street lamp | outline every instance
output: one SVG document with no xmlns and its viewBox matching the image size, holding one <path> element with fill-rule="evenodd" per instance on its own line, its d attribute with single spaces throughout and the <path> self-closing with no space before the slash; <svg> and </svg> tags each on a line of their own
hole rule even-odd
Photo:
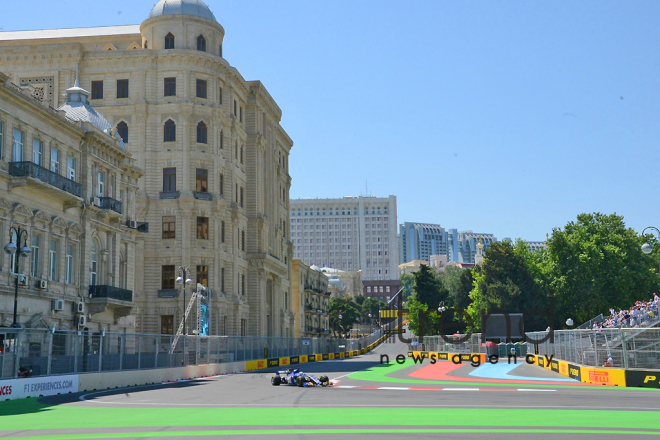
<svg viewBox="0 0 660 440">
<path fill-rule="evenodd" d="M 444 301 L 442 301 L 439 303 L 438 312 L 443 313 L 446 309 L 445 304 L 444 306 Z"/>
<path fill-rule="evenodd" d="M 570 318 L 569 317 L 566 321 L 566 325 L 570 327 L 572 327 L 574 323 L 572 319 Z"/>
<path fill-rule="evenodd" d="M 10 227 L 10 242 L 3 248 L 7 254 L 14 255 L 16 259 L 11 270 L 14 274 L 15 278 L 15 295 L 14 299 L 13 322 L 10 327 L 13 328 L 20 328 L 20 326 L 17 322 L 17 302 L 19 277 L 23 278 L 25 276 L 18 273 L 20 257 L 26 257 L 31 253 L 31 249 L 27 246 L 28 231 L 21 228 Z M 21 239 L 24 235 L 24 246 L 18 249 Z M 16 243 L 13 242 L 14 233 L 16 236 Z"/>
<path fill-rule="evenodd" d="M 186 340 L 185 335 L 187 335 L 186 320 L 186 286 L 192 284 L 192 281 L 188 276 L 190 269 L 185 266 L 179 266 L 178 271 L 178 276 L 175 281 L 177 285 L 178 284 L 182 285 L 183 295 L 183 331 L 184 335 L 183 342 L 183 357 L 182 364 L 186 365 L 185 364 L 185 358 L 186 354 L 185 347 Z"/>
<path fill-rule="evenodd" d="M 642 246 L 641 248 L 642 252 L 646 254 L 650 254 L 652 251 L 652 245 L 647 242 L 645 242 Z M 642 232 L 641 236 L 644 236 L 646 231 L 650 229 L 654 231 L 659 237 L 660 235 L 660 230 L 654 227 L 646 227 Z"/>
<path fill-rule="evenodd" d="M 372 320 L 372 314 L 370 313 L 368 314 L 370 325 L 370 335 L 372 332 L 372 325 L 373 321 Z"/>
</svg>

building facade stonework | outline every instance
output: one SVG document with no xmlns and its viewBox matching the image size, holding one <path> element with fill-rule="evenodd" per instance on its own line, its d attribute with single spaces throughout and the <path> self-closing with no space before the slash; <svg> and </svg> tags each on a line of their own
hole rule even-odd
<svg viewBox="0 0 660 440">
<path fill-rule="evenodd" d="M 185 309 L 180 285 L 175 283 L 180 266 L 190 268 L 189 278 L 210 288 L 210 334 L 279 336 L 292 331 L 293 320 L 287 312 L 286 298 L 290 298 L 291 261 L 294 249 L 288 238 L 290 177 L 288 173 L 288 158 L 293 142 L 279 124 L 283 113 L 260 81 L 247 81 L 222 56 L 224 30 L 203 1 L 160 0 L 142 25 L 44 31 L 0 32 L 0 65 L 17 84 L 29 83 L 55 107 L 63 101 L 59 94 L 78 77 L 82 87 L 91 92 L 90 102 L 113 124 L 146 176 L 139 182 L 134 219 L 151 225 L 135 265 L 137 290 L 143 293 L 135 300 L 140 311 L 136 323 L 137 331 L 147 333 L 175 333 Z M 196 321 L 192 315 L 186 322 Z"/>
<path fill-rule="evenodd" d="M 0 252 L 0 327 L 13 325 L 16 274 L 20 274 L 15 322 L 22 328 L 55 328 L 54 345 L 64 344 L 67 338 L 56 330 L 135 331 L 137 308 L 141 292 L 136 288 L 138 253 L 144 236 L 130 220 L 136 217 L 135 197 L 143 172 L 135 165 L 131 154 L 112 130 L 108 121 L 92 109 L 86 101 L 85 91 L 78 87 L 68 89 L 63 104 L 57 111 L 50 105 L 48 97 L 30 84 L 21 86 L 11 82 L 9 77 L 0 72 L 0 242 L 3 246 L 11 241 L 20 248 L 27 244 L 31 252 L 23 257 Z M 26 237 L 22 232 L 20 244 L 10 228 L 28 232 Z"/>
</svg>

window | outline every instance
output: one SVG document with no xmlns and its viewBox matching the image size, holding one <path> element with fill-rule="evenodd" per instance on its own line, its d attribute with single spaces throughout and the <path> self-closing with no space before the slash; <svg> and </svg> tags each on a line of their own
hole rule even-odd
<svg viewBox="0 0 660 440">
<path fill-rule="evenodd" d="M 208 171 L 205 169 L 198 169 L 200 168 L 196 169 L 196 191 L 199 192 L 207 192 L 208 190 Z"/>
<path fill-rule="evenodd" d="M 164 142 L 172 142 L 176 141 L 176 125 L 174 121 L 170 120 L 169 120 L 165 122 L 164 127 Z"/>
<path fill-rule="evenodd" d="M 223 132 L 223 131 L 220 132 L 220 136 L 219 143 L 220 149 L 224 149 Z"/>
<path fill-rule="evenodd" d="M 127 79 L 123 79 L 121 80 L 117 80 L 117 98 L 128 98 L 129 96 L 129 80 Z"/>
<path fill-rule="evenodd" d="M 162 289 L 175 289 L 175 265 L 162 265 L 161 286 Z"/>
<path fill-rule="evenodd" d="M 14 143 L 13 144 L 13 152 L 12 159 L 15 163 L 23 160 L 23 134 L 19 129 L 14 129 L 13 132 Z"/>
<path fill-rule="evenodd" d="M 174 77 L 164 78 L 164 96 L 176 96 L 176 78 Z"/>
<path fill-rule="evenodd" d="M 221 242 L 224 243 L 225 241 L 225 221 L 221 221 Z"/>
<path fill-rule="evenodd" d="M 104 183 L 105 177 L 105 176 L 104 172 L 100 171 L 97 174 L 97 195 L 100 197 L 104 196 L 105 182 Z"/>
<path fill-rule="evenodd" d="M 208 217 L 197 217 L 197 239 L 202 239 L 206 240 L 210 237 L 208 237 L 209 219 Z"/>
<path fill-rule="evenodd" d="M 197 37 L 197 50 L 205 52 L 206 50 L 206 42 L 205 38 L 201 35 Z"/>
<path fill-rule="evenodd" d="M 245 278 L 245 274 L 241 274 L 241 290 L 242 294 L 245 294 L 246 292 Z"/>
<path fill-rule="evenodd" d="M 240 187 L 240 206 L 243 207 L 244 207 L 244 188 L 242 187 Z"/>
<path fill-rule="evenodd" d="M 221 43 L 219 46 L 219 56 L 222 57 L 223 55 L 223 47 Z"/>
<path fill-rule="evenodd" d="M 117 132 L 122 139 L 124 143 L 128 143 L 128 126 L 126 122 L 122 121 L 117 125 Z"/>
<path fill-rule="evenodd" d="M 246 247 L 245 246 L 245 232 L 243 229 L 241 232 L 241 247 L 242 251 L 245 251 Z"/>
<path fill-rule="evenodd" d="M 92 81 L 92 90 L 91 99 L 103 99 L 103 81 Z"/>
<path fill-rule="evenodd" d="M 31 268 L 30 273 L 32 277 L 37 277 L 39 273 L 39 267 L 40 251 L 39 253 L 40 245 L 40 236 L 36 235 L 32 235 L 31 240 L 32 244 L 31 263 Z"/>
<path fill-rule="evenodd" d="M 96 242 L 92 239 L 91 259 L 90 257 L 91 264 L 90 269 L 90 285 L 97 285 L 98 269 L 98 260 L 97 247 Z"/>
<path fill-rule="evenodd" d="M 74 255 L 73 245 L 66 245 L 66 284 L 74 284 Z"/>
<path fill-rule="evenodd" d="M 208 266 L 206 265 L 197 265 L 196 268 L 196 282 L 201 284 L 204 286 L 208 287 Z"/>
<path fill-rule="evenodd" d="M 224 194 L 224 174 L 220 174 L 219 177 L 219 193 L 222 197 Z"/>
<path fill-rule="evenodd" d="M 221 291 L 224 292 L 225 290 L 225 267 L 221 268 Z"/>
<path fill-rule="evenodd" d="M 33 141 L 33 163 L 34 163 L 41 166 L 42 162 L 43 143 L 41 140 L 35 139 Z"/>
<path fill-rule="evenodd" d="M 200 98 L 207 99 L 207 81 L 205 80 L 197 79 L 196 82 L 196 97 Z"/>
<path fill-rule="evenodd" d="M 176 191 L 176 168 L 163 168 L 163 191 L 166 192 L 172 191 Z"/>
<path fill-rule="evenodd" d="M 223 96 L 222 89 L 223 88 L 219 87 L 219 104 L 222 105 L 223 103 Z"/>
<path fill-rule="evenodd" d="M 56 148 L 51 148 L 50 155 L 50 170 L 55 173 L 59 174 L 59 152 Z"/>
<path fill-rule="evenodd" d="M 165 49 L 174 49 L 175 47 L 175 38 L 172 33 L 168 33 L 165 37 Z"/>
<path fill-rule="evenodd" d="M 4 122 L 0 121 L 0 159 L 2 159 L 3 141 L 3 133 L 4 133 L 3 129 L 4 129 L 3 123 Z"/>
<path fill-rule="evenodd" d="M 175 238 L 176 234 L 176 216 L 162 216 L 162 239 L 171 239 Z"/>
<path fill-rule="evenodd" d="M 241 336 L 247 336 L 247 320 L 245 319 L 241 319 Z"/>
<path fill-rule="evenodd" d="M 197 126 L 197 143 L 207 144 L 207 126 L 203 123 L 205 122 L 199 122 Z"/>
<path fill-rule="evenodd" d="M 174 315 L 160 315 L 160 334 L 165 335 L 170 335 L 174 334 Z"/>
<path fill-rule="evenodd" d="M 244 162 L 244 148 L 245 147 L 241 146 L 240 151 L 240 163 L 243 164 Z"/>
<path fill-rule="evenodd" d="M 233 111 L 235 118 L 237 115 L 237 102 L 238 101 L 234 100 L 234 107 Z"/>
<path fill-rule="evenodd" d="M 67 160 L 67 178 L 74 181 L 76 180 L 76 174 L 75 169 L 76 161 L 74 157 L 68 155 Z"/>
<path fill-rule="evenodd" d="M 55 240 L 50 240 L 49 261 L 49 279 L 52 281 L 57 281 L 57 260 L 58 242 Z"/>
<path fill-rule="evenodd" d="M 239 112 L 240 116 L 239 120 L 242 124 L 243 120 L 243 112 L 242 105 L 239 109 L 240 113 Z"/>
</svg>

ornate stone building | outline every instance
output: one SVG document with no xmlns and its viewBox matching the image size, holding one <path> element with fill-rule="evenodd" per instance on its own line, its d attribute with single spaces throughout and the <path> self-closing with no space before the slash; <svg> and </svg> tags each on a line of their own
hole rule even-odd
<svg viewBox="0 0 660 440">
<path fill-rule="evenodd" d="M 293 263 L 292 290 L 293 295 L 292 302 L 292 307 L 295 314 L 295 330 L 291 336 L 300 337 L 321 337 L 330 335 L 329 314 L 329 300 L 332 293 L 329 287 L 328 279 L 319 267 L 304 265 L 300 260 L 294 258 Z"/>
<path fill-rule="evenodd" d="M 79 75 L 81 86 L 91 91 L 91 103 L 112 122 L 145 174 L 139 186 L 135 219 L 151 225 L 136 265 L 139 311 L 136 330 L 147 333 L 175 333 L 185 308 L 180 285 L 175 283 L 180 266 L 189 268 L 188 277 L 210 288 L 210 333 L 234 335 L 289 335 L 294 324 L 289 312 L 292 247 L 289 238 L 289 191 L 288 156 L 293 142 L 279 124 L 282 112 L 260 81 L 247 81 L 222 56 L 224 30 L 202 0 L 159 0 L 142 25 L 38 31 L 0 32 L 0 66 L 19 84 L 32 84 L 54 107 L 61 103 L 60 92 Z"/>
<path fill-rule="evenodd" d="M 0 327 L 16 325 L 25 328 L 55 328 L 59 330 L 87 329 L 134 332 L 137 299 L 136 281 L 137 251 L 146 226 L 130 221 L 135 218 L 135 196 L 142 171 L 133 164 L 132 157 L 107 120 L 89 105 L 86 91 L 76 86 L 67 90 L 63 105 L 57 111 L 49 105 L 42 90 L 31 85 L 19 86 L 11 82 L 9 77 L 0 72 L 0 244 L 14 243 L 20 249 L 26 245 L 30 251 L 27 255 L 0 253 Z M 15 282 L 19 280 L 15 323 L 14 316 Z M 64 343 L 59 334 L 54 344 Z"/>
</svg>

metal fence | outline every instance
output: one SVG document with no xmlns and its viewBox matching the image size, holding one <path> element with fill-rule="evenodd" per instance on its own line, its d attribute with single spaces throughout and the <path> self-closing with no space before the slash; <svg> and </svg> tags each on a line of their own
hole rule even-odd
<svg viewBox="0 0 660 440">
<path fill-rule="evenodd" d="M 171 335 L 159 335 L 80 331 L 68 331 L 41 329 L 18 329 L 4 328 L 0 330 L 0 380 L 18 377 L 19 371 L 31 370 L 31 376 L 41 376 L 174 367 L 189 365 L 230 362 L 303 355 L 355 351 L 366 347 L 378 340 L 389 326 L 386 326 L 363 338 L 347 340 L 327 337 L 289 338 L 277 337 L 195 336 L 180 336 L 173 351 L 172 346 L 175 337 Z"/>
<path fill-rule="evenodd" d="M 447 342 L 440 336 L 424 336 L 422 344 L 417 337 L 413 337 L 413 342 L 408 345 L 409 350 L 415 351 L 419 350 L 433 352 L 462 353 L 484 353 L 490 355 L 494 354 L 501 358 L 505 358 L 512 353 L 511 349 L 514 349 L 516 357 L 524 357 L 527 353 L 527 344 L 523 343 L 501 343 L 491 346 L 481 343 L 480 333 L 469 335 L 469 339 L 464 342 Z M 447 336 L 451 341 L 454 336 Z M 461 335 L 456 339 L 464 337 L 467 335 Z"/>
<path fill-rule="evenodd" d="M 562 330 L 554 332 L 554 344 L 549 341 L 538 344 L 538 354 L 550 356 L 569 362 L 589 366 L 602 366 L 611 357 L 613 367 L 626 368 L 660 369 L 660 328 L 624 328 L 622 329 L 572 330 Z M 547 336 L 549 332 L 533 332 L 526 335 L 532 339 L 539 340 Z M 534 352 L 534 343 L 527 342 L 530 352 Z"/>
</svg>

